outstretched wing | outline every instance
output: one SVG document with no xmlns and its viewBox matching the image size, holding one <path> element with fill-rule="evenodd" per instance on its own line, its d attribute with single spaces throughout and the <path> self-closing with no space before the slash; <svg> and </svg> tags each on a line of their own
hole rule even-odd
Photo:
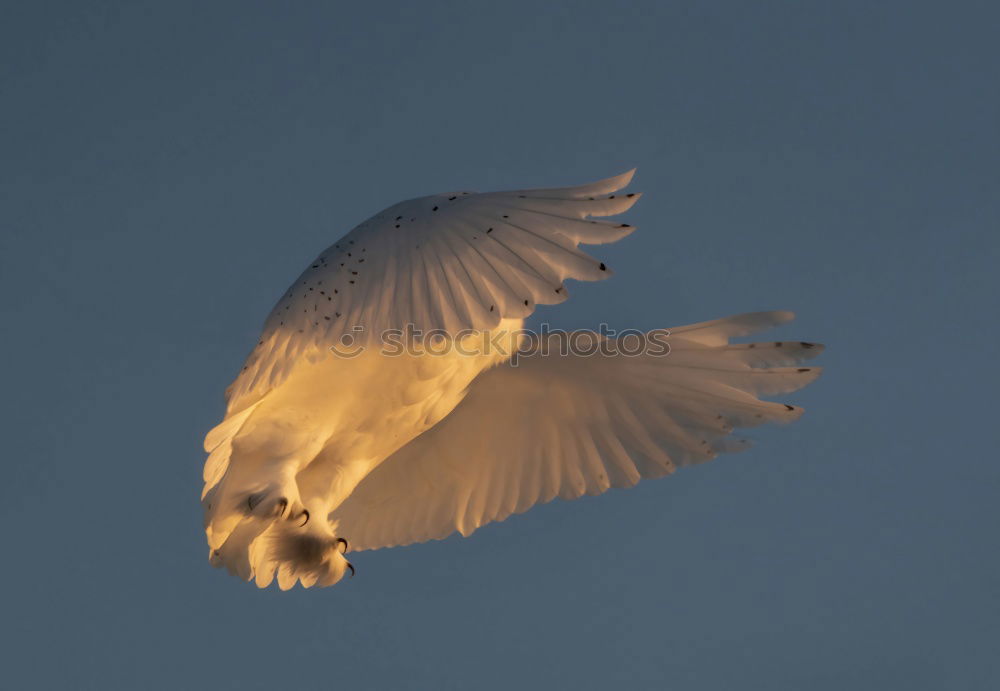
<svg viewBox="0 0 1000 691">
<path fill-rule="evenodd" d="M 803 413 L 799 407 L 759 400 L 757 396 L 796 390 L 816 378 L 820 369 L 791 366 L 822 351 L 818 345 L 796 342 L 729 344 L 729 340 L 791 319 L 791 312 L 768 312 L 744 315 L 670 330 L 668 354 L 616 355 L 559 354 L 555 347 L 545 356 L 532 356 L 489 370 L 474 381 L 464 401 L 439 424 L 408 444 L 375 469 L 331 517 L 338 522 L 337 533 L 349 539 L 353 549 L 373 549 L 443 538 L 456 531 L 466 536 L 481 526 L 556 498 L 571 499 L 669 474 L 677 467 L 708 460 L 721 452 L 745 449 L 747 441 L 729 436 L 734 428 L 794 420 Z"/>
<path fill-rule="evenodd" d="M 604 264 L 579 250 L 577 245 L 614 242 L 635 230 L 629 225 L 591 219 L 625 212 L 638 198 L 639 194 L 614 194 L 630 182 L 633 172 L 579 187 L 484 193 L 455 192 L 400 202 L 364 222 L 318 256 L 287 291 L 266 320 L 260 340 L 227 393 L 230 414 L 242 410 L 280 382 L 297 358 L 316 354 L 347 336 L 358 342 L 375 343 L 385 330 L 412 327 L 425 332 L 440 329 L 453 334 L 464 329 L 486 330 L 495 327 L 502 318 L 526 317 L 539 304 L 554 304 L 566 299 L 565 279 L 600 280 L 611 274 Z"/>
</svg>

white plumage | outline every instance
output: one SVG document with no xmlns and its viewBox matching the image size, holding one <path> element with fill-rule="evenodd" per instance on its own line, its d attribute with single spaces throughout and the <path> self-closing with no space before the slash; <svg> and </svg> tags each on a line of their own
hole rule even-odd
<svg viewBox="0 0 1000 691">
<path fill-rule="evenodd" d="M 819 375 L 819 369 L 795 366 L 822 348 L 802 342 L 730 344 L 730 340 L 792 319 L 788 312 L 755 313 L 658 332 L 670 351 L 634 355 L 574 355 L 536 342 L 513 366 L 509 356 L 527 343 L 518 331 L 535 306 L 566 300 L 565 279 L 600 280 L 611 272 L 577 246 L 617 241 L 634 230 L 627 224 L 596 220 L 628 210 L 640 195 L 620 193 L 633 176 L 629 173 L 580 187 L 475 194 L 458 192 L 402 201 L 361 224 L 316 258 L 279 301 L 265 323 L 263 334 L 228 393 L 227 418 L 207 435 L 203 501 L 211 562 L 261 586 L 332 585 L 350 568 L 343 553 L 443 538 L 456 531 L 466 536 L 479 527 L 557 497 L 570 499 L 636 483 L 747 445 L 730 434 L 736 428 L 797 419 L 802 409 L 756 397 L 799 389 Z M 406 353 L 384 347 L 386 332 L 405 329 L 442 334 L 440 341 L 402 340 Z M 448 348 L 425 352 L 438 341 Z"/>
</svg>

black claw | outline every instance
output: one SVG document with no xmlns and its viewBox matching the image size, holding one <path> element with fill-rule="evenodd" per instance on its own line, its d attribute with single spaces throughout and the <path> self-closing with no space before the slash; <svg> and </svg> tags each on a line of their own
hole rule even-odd
<svg viewBox="0 0 1000 691">
<path fill-rule="evenodd" d="M 278 511 L 278 516 L 283 516 L 287 510 L 288 504 L 288 499 L 282 497 L 277 500 L 276 507 L 280 507 Z"/>
<path fill-rule="evenodd" d="M 252 493 L 248 496 L 246 504 L 248 512 L 252 513 L 259 507 L 265 498 L 266 495 L 262 493 L 258 493 L 254 494 Z"/>
<path fill-rule="evenodd" d="M 344 546 L 344 553 L 346 553 L 349 549 L 349 545 L 347 540 L 343 538 L 339 537 L 335 539 L 337 543 L 342 543 Z"/>
<path fill-rule="evenodd" d="M 353 578 L 355 574 L 355 569 L 351 563 L 347 561 L 347 568 L 349 568 L 351 572 L 351 577 Z"/>
<path fill-rule="evenodd" d="M 301 523 L 299 527 L 303 527 L 304 526 L 308 523 L 310 518 L 310 514 L 308 510 L 307 509 L 303 509 L 302 515 L 305 517 L 304 521 Z"/>
</svg>

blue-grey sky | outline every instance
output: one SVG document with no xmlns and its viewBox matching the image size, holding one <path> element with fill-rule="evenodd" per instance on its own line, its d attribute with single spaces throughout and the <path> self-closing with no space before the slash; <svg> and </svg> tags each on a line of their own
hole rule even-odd
<svg viewBox="0 0 1000 691">
<path fill-rule="evenodd" d="M 1000 687 L 1000 468 L 996 455 L 1000 98 L 994 2 L 173 2 L 6 2 L 0 27 L 0 252 L 3 311 L 3 443 L 6 480 L 0 484 L 3 684 L 12 688 L 773 689 L 991 689 Z M 643 199 L 627 217 L 640 231 L 596 253 L 617 271 L 610 282 L 571 286 L 573 299 L 540 315 L 557 326 L 663 327 L 759 309 L 794 309 L 800 318 L 774 336 L 826 342 L 824 379 L 789 398 L 808 410 L 792 428 L 759 431 L 756 449 L 601 497 L 549 504 L 463 539 L 355 555 L 358 577 L 327 590 L 261 591 L 208 567 L 199 504 L 203 435 L 223 414 L 222 396 L 274 301 L 316 253 L 361 220 L 398 200 L 435 192 L 582 183 L 635 167 Z"/>
</svg>

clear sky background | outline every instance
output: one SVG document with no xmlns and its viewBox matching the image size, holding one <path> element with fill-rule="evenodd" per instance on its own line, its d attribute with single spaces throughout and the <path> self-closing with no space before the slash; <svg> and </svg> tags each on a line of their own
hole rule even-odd
<svg viewBox="0 0 1000 691">
<path fill-rule="evenodd" d="M 1000 178 L 997 10 L 993 2 L 170 2 L 4 2 L 0 27 L 0 250 L 3 322 L 0 632 L 5 688 L 763 689 L 1000 689 L 1000 469 L 996 449 Z M 595 253 L 617 271 L 608 283 L 572 285 L 573 299 L 538 314 L 556 326 L 664 327 L 760 309 L 795 309 L 800 319 L 773 336 L 826 342 L 824 379 L 787 399 L 808 408 L 798 425 L 758 432 L 756 449 L 603 497 L 549 504 L 463 539 L 355 555 L 358 577 L 327 590 L 259 591 L 209 567 L 200 516 L 202 437 L 223 414 L 223 395 L 273 303 L 314 254 L 369 215 L 398 200 L 441 191 L 575 184 L 634 168 L 642 200 L 627 217 L 640 231 Z"/>
</svg>

